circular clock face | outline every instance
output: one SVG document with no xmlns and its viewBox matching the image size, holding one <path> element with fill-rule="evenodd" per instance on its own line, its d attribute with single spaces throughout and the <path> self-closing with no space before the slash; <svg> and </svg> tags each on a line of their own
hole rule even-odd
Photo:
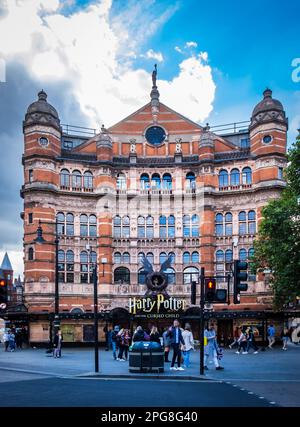
<svg viewBox="0 0 300 427">
<path fill-rule="evenodd" d="M 48 146 L 49 142 L 48 138 L 44 137 L 40 137 L 39 141 L 40 145 L 44 147 Z"/>
<path fill-rule="evenodd" d="M 150 144 L 154 145 L 158 145 L 164 142 L 165 138 L 166 138 L 166 134 L 163 128 L 162 128 L 158 126 L 153 126 L 149 128 L 148 128 L 145 135 L 146 139 Z"/>
</svg>

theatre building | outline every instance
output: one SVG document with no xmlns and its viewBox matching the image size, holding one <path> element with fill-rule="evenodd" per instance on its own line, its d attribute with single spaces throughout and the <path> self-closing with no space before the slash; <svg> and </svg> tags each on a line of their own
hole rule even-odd
<svg viewBox="0 0 300 427">
<path fill-rule="evenodd" d="M 283 174 L 286 163 L 286 143 L 288 122 L 282 104 L 272 97 L 272 91 L 267 88 L 253 110 L 249 121 L 225 126 L 203 127 L 184 116 L 184 104 L 181 112 L 174 111 L 160 100 L 154 71 L 149 103 L 109 128 L 102 127 L 100 131 L 61 124 L 58 112 L 48 101 L 45 91 L 38 92 L 38 99 L 28 107 L 23 124 L 24 138 L 24 184 L 21 191 L 24 202 L 22 217 L 24 222 L 25 304 L 27 308 L 31 342 L 46 342 L 49 338 L 51 316 L 54 312 L 56 268 L 58 273 L 59 307 L 60 319 L 65 342 L 90 342 L 93 338 L 93 294 L 92 271 L 97 262 L 99 317 L 99 335 L 103 340 L 103 327 L 118 324 L 134 327 L 137 323 L 156 323 L 160 326 L 171 323 L 172 317 L 157 319 L 150 315 L 144 319 L 136 318 L 129 310 L 129 299 L 142 297 L 146 294 L 145 275 L 141 262 L 144 255 L 157 271 L 169 255 L 172 261 L 166 272 L 168 279 L 167 293 L 171 297 L 185 301 L 185 309 L 179 313 L 182 321 L 190 320 L 197 337 L 197 307 L 190 304 L 191 280 L 198 280 L 200 268 L 204 266 L 206 276 L 217 276 L 218 288 L 227 287 L 226 275 L 230 270 L 234 259 L 249 260 L 253 252 L 253 243 L 262 214 L 262 209 L 270 200 L 278 197 L 285 185 Z M 217 324 L 219 335 L 230 336 L 236 324 L 256 324 L 260 334 L 264 334 L 266 313 L 271 313 L 272 301 L 267 271 L 254 276 L 249 270 L 248 291 L 242 294 L 240 305 L 217 304 L 206 308 Z"/>
</svg>

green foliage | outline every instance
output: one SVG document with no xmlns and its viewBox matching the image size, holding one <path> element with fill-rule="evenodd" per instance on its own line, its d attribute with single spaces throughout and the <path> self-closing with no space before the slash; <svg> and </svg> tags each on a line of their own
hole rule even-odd
<svg viewBox="0 0 300 427">
<path fill-rule="evenodd" d="M 282 193 L 279 199 L 270 201 L 268 205 L 262 210 L 263 218 L 259 228 L 258 237 L 254 244 L 255 253 L 252 266 L 253 271 L 257 270 L 261 271 L 266 268 L 271 270 L 271 278 L 270 283 L 274 292 L 274 307 L 280 309 L 290 302 L 295 302 L 296 298 L 300 296 L 300 206 L 298 203 L 298 197 L 300 197 L 300 137 L 298 137 L 296 142 L 288 152 L 288 158 L 289 162 L 285 174 L 287 182 L 286 188 Z"/>
</svg>

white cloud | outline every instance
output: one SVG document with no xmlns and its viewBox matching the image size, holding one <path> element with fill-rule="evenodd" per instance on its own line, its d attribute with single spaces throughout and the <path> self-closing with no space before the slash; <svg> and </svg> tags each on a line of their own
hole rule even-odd
<svg viewBox="0 0 300 427">
<path fill-rule="evenodd" d="M 134 60 L 139 57 L 142 44 L 162 26 L 177 9 L 177 4 L 159 13 L 154 13 L 151 0 L 144 0 L 139 2 L 129 1 L 125 12 L 111 18 L 111 0 L 101 0 L 81 10 L 65 15 L 61 13 L 61 4 L 56 0 L 22 2 L 11 0 L 7 5 L 8 11 L 0 20 L 0 50 L 8 61 L 21 61 L 37 82 L 47 90 L 47 82 L 68 82 L 72 87 L 73 94 L 80 106 L 82 113 L 88 116 L 91 126 L 99 128 L 101 122 L 108 126 L 119 120 L 148 101 L 151 88 L 151 70 L 135 69 Z M 210 66 L 206 64 L 207 52 L 197 56 L 193 55 L 178 64 L 180 73 L 170 80 L 159 80 L 161 100 L 172 107 L 195 120 L 204 120 L 211 110 L 215 89 Z M 163 54 L 150 48 L 145 54 L 147 58 L 162 62 Z M 145 13 L 149 13 L 151 25 L 144 32 Z M 195 42 L 186 42 L 192 47 L 196 47 Z M 48 99 L 51 103 L 51 93 Z"/>
<path fill-rule="evenodd" d="M 180 53 L 183 53 L 182 49 L 178 46 L 175 46 L 174 50 L 175 48 L 175 52 L 176 51 Z"/>
<path fill-rule="evenodd" d="M 164 58 L 161 52 L 156 52 L 152 49 L 149 49 L 144 56 L 144 54 L 141 55 L 141 57 L 144 57 L 148 59 L 153 59 L 159 62 L 162 62 Z"/>
<path fill-rule="evenodd" d="M 197 42 L 191 41 L 187 42 L 185 44 L 186 49 L 187 48 L 196 48 L 198 46 Z"/>
</svg>

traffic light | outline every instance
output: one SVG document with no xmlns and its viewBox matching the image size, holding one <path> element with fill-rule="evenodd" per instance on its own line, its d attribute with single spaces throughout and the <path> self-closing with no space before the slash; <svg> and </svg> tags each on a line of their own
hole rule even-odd
<svg viewBox="0 0 300 427">
<path fill-rule="evenodd" d="M 191 286 L 191 304 L 194 305 L 196 304 L 196 281 L 192 281 Z"/>
<path fill-rule="evenodd" d="M 240 283 L 243 281 L 247 281 L 248 276 L 247 271 L 248 267 L 248 263 L 244 261 L 236 260 L 234 262 L 233 280 L 234 280 L 233 284 L 234 304 L 239 304 L 240 302 L 240 292 L 243 291 L 247 291 L 248 287 L 248 283 Z"/>
<path fill-rule="evenodd" d="M 205 301 L 208 302 L 212 302 L 215 300 L 216 292 L 216 279 L 214 278 L 205 278 Z"/>
<path fill-rule="evenodd" d="M 5 279 L 0 279 L 0 304 L 7 304 L 7 283 Z"/>
</svg>

